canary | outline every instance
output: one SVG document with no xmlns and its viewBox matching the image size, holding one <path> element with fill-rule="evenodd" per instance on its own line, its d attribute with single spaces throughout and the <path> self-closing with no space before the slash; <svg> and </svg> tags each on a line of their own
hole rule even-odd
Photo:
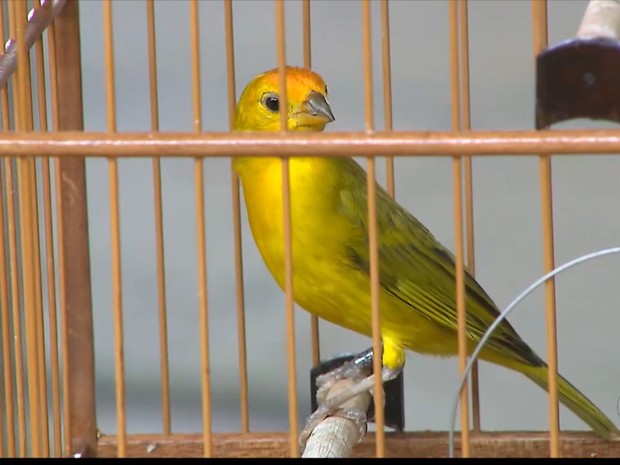
<svg viewBox="0 0 620 465">
<path fill-rule="evenodd" d="M 339 157 L 291 157 L 289 166 L 290 184 L 294 300 L 305 310 L 326 320 L 364 335 L 371 336 L 371 296 L 366 172 L 354 159 Z M 377 185 L 377 214 L 382 354 L 382 363 L 388 379 L 401 370 L 405 362 L 405 350 L 438 356 L 457 355 L 457 330 L 455 264 L 454 255 L 436 239 L 426 227 Z M 284 288 L 283 208 L 281 158 L 276 157 L 234 157 L 233 166 L 241 180 L 248 218 L 253 237 L 263 260 L 280 287 Z M 327 86 L 321 77 L 310 69 L 286 67 L 287 98 L 287 126 L 289 131 L 321 131 L 335 119 L 327 99 Z M 276 68 L 255 77 L 244 89 L 237 103 L 234 125 L 235 131 L 279 131 L 280 125 L 279 74 Z M 522 373 L 544 389 L 548 389 L 548 369 L 546 364 L 521 338 L 507 321 L 503 321 L 490 338 L 480 355 L 481 359 Z M 497 305 L 467 271 L 465 277 L 468 345 L 470 353 L 499 313 Z M 604 438 L 618 432 L 616 427 L 598 408 L 563 377 L 559 377 L 559 400 Z"/>
</svg>

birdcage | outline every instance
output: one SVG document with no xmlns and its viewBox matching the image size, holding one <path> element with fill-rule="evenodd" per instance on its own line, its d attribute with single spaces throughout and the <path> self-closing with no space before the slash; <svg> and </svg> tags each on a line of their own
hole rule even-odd
<svg viewBox="0 0 620 465">
<path fill-rule="evenodd" d="M 428 373 L 419 358 L 409 362 L 392 399 L 376 379 L 372 397 L 357 396 L 363 414 L 371 403 L 376 413 L 368 434 L 340 428 L 340 453 L 361 456 L 440 457 L 450 455 L 449 394 L 460 400 L 460 431 L 455 434 L 455 453 L 464 456 L 618 456 L 620 443 L 585 431 L 560 431 L 557 383 L 558 353 L 555 266 L 614 236 L 614 194 L 620 138 L 617 128 L 600 120 L 618 121 L 618 101 L 613 84 L 620 14 L 610 13 L 601 33 L 609 46 L 594 69 L 587 51 L 580 64 L 545 66 L 543 50 L 573 35 L 587 7 L 592 15 L 585 26 L 602 19 L 593 9 L 614 7 L 611 2 L 481 1 L 217 1 L 6 0 L 0 3 L 0 35 L 7 42 L 0 63 L 2 121 L 0 171 L 0 293 L 2 357 L 0 453 L 3 457 L 94 456 L 143 457 L 295 457 L 301 454 L 298 437 L 314 393 L 310 371 L 342 351 L 364 350 L 365 339 L 348 339 L 344 330 L 295 310 L 288 163 L 294 155 L 357 156 L 368 173 L 370 268 L 374 354 L 381 351 L 378 256 L 375 177 L 398 200 L 397 187 L 417 183 L 406 198 L 439 227 L 455 252 L 459 355 L 452 365 L 433 359 L 444 368 L 411 397 Z M 457 383 L 468 367 L 464 278 L 465 268 L 511 296 L 545 272 L 527 331 L 538 335 L 549 366 L 551 389 L 548 397 L 480 367 L 470 358 L 471 377 Z M 333 105 L 345 124 L 331 133 L 231 133 L 239 83 L 275 65 L 284 84 L 286 63 L 324 71 L 334 102 L 348 98 L 358 106 Z M 563 331 L 572 320 L 573 340 L 559 340 L 575 366 L 588 367 L 586 380 L 612 416 L 620 387 L 614 365 L 595 364 L 615 336 L 613 317 L 592 305 L 612 305 L 614 267 L 593 269 L 564 288 L 560 304 L 576 311 L 558 314 Z M 285 293 L 276 288 L 262 265 L 245 223 L 239 179 L 230 166 L 230 157 L 275 155 L 282 158 L 284 213 L 284 228 Z M 524 419 L 525 429 L 491 427 L 533 410 L 546 419 L 538 432 Z M 385 398 L 397 417 L 407 413 L 408 428 L 401 432 L 386 427 Z M 551 169 L 570 159 L 579 177 L 559 176 Z M 571 249 L 556 231 L 566 236 L 593 239 Z M 584 84 L 599 93 L 561 94 Z M 566 213 L 554 227 L 558 197 Z M 510 399 L 524 388 L 529 400 L 524 404 Z M 573 126 L 549 129 L 549 125 L 576 118 Z M 498 172 L 490 163 L 507 159 L 511 162 Z M 475 221 L 474 208 L 491 211 Z M 374 357 L 373 371 L 381 370 L 380 358 Z M 512 75 L 527 82 L 504 81 Z M 511 247 L 524 257 L 516 262 Z"/>
</svg>

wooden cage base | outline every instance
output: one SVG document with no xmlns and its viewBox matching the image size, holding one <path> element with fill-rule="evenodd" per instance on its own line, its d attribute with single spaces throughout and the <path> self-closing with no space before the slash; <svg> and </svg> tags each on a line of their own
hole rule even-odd
<svg viewBox="0 0 620 465">
<path fill-rule="evenodd" d="M 485 432 L 471 434 L 471 456 L 476 457 L 516 457 L 520 458 L 549 456 L 549 440 L 548 433 L 532 432 Z M 285 433 L 213 434 L 213 456 L 218 457 L 287 457 L 289 449 L 289 436 Z M 203 453 L 202 434 L 174 434 L 169 436 L 157 435 L 128 435 L 126 452 L 128 457 L 201 457 Z M 387 457 L 448 457 L 448 434 L 444 432 L 408 432 L 406 433 L 386 433 L 386 450 Z M 620 457 L 620 437 L 607 441 L 590 432 L 561 432 L 560 448 L 562 457 Z M 99 457 L 115 457 L 117 452 L 116 436 L 103 435 L 99 438 L 97 452 Z M 355 447 L 354 457 L 375 457 L 375 436 L 370 432 L 363 442 Z M 455 454 L 460 457 L 460 434 L 456 433 Z"/>
</svg>

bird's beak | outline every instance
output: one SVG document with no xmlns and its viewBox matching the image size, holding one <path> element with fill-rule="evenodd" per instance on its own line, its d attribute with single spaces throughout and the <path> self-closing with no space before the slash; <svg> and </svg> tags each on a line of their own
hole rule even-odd
<svg viewBox="0 0 620 465">
<path fill-rule="evenodd" d="M 325 97 L 320 93 L 315 91 L 311 91 L 309 96 L 302 104 L 296 115 L 296 119 L 299 126 L 306 126 L 310 127 L 319 126 L 323 127 L 327 124 L 336 120 Z"/>
</svg>

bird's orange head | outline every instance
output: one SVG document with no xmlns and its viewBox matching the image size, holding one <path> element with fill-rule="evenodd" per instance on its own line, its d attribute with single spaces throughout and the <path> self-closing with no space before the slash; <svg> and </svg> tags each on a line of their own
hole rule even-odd
<svg viewBox="0 0 620 465">
<path fill-rule="evenodd" d="M 289 130 L 322 131 L 328 123 L 335 120 L 327 99 L 327 87 L 320 75 L 308 69 L 296 67 L 286 67 L 287 108 L 287 125 Z M 279 76 L 278 67 L 256 77 L 246 86 L 240 97 L 236 108 L 234 129 L 244 131 L 276 131 L 280 129 L 280 105 Z"/>
</svg>

